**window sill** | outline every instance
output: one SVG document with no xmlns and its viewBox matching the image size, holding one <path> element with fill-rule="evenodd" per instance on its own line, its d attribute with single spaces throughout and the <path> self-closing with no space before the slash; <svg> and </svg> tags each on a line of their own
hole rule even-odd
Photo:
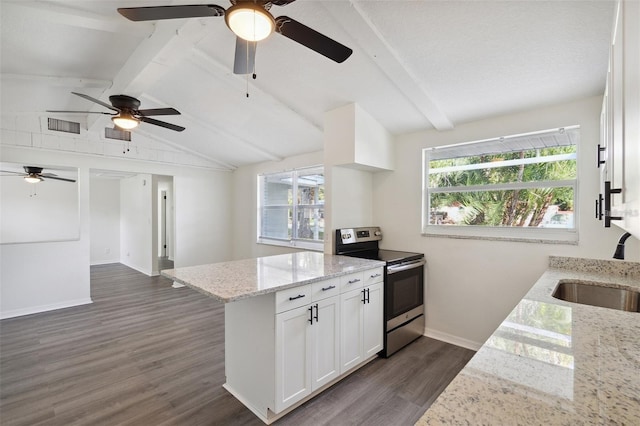
<svg viewBox="0 0 640 426">
<path fill-rule="evenodd" d="M 493 241 L 501 241 L 518 242 L 542 244 L 554 244 L 577 245 L 579 240 L 577 230 L 553 229 L 543 229 L 535 228 L 531 229 L 523 228 L 495 228 L 473 227 L 451 227 L 429 226 L 422 232 L 422 236 L 429 237 L 461 239 L 467 239 Z"/>
<path fill-rule="evenodd" d="M 303 250 L 307 250 L 323 252 L 324 250 L 324 242 L 293 241 L 291 240 L 276 240 L 261 238 L 257 239 L 257 244 L 260 244 L 277 246 L 294 248 Z"/>
</svg>

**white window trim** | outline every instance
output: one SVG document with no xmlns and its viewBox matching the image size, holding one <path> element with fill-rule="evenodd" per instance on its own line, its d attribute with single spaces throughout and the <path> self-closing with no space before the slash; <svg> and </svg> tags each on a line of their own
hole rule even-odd
<svg viewBox="0 0 640 426">
<path fill-rule="evenodd" d="M 448 187 L 434 188 L 428 188 L 428 175 L 433 172 L 428 167 L 428 157 L 431 149 L 425 148 L 422 154 L 423 171 L 422 176 L 422 230 L 421 235 L 425 237 L 440 237 L 445 238 L 519 242 L 532 243 L 577 245 L 579 241 L 579 180 L 577 176 L 575 180 L 523 182 L 487 185 L 478 185 L 455 188 Z M 448 226 L 429 224 L 429 193 L 462 192 L 531 188 L 536 187 L 562 187 L 571 186 L 574 190 L 574 228 L 569 229 L 522 227 L 509 227 L 461 226 L 452 225 Z M 558 158 L 548 161 L 555 161 L 575 158 L 578 166 L 576 173 L 579 173 L 579 144 L 576 144 L 576 154 L 565 154 L 573 158 Z M 544 134 L 547 130 L 526 134 L 516 135 L 512 137 L 527 135 Z M 497 167 L 516 164 L 508 164 L 506 160 L 490 167 Z M 459 145 L 486 142 L 494 139 L 488 139 L 483 141 L 467 142 Z M 433 173 L 444 172 L 444 168 L 437 168 Z M 475 164 L 470 170 L 477 168 L 481 164 Z M 511 160 L 508 162 L 520 162 L 523 160 Z M 575 129 L 581 126 L 565 127 Z M 552 158 L 561 156 L 548 156 Z M 536 163 L 545 161 L 535 161 Z"/>
</svg>

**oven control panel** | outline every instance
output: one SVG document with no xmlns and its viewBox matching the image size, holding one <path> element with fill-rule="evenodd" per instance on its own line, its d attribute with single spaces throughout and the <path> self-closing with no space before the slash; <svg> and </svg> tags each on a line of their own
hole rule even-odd
<svg viewBox="0 0 640 426">
<path fill-rule="evenodd" d="M 341 240 L 341 244 L 351 244 L 361 242 L 382 240 L 382 233 L 379 227 L 363 227 L 361 228 L 346 228 L 338 230 L 337 234 L 339 235 Z"/>
</svg>

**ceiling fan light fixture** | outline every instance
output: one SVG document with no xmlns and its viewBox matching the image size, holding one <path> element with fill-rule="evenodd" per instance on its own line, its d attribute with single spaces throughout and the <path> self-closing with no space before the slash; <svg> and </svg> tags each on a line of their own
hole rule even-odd
<svg viewBox="0 0 640 426">
<path fill-rule="evenodd" d="M 128 113 L 123 112 L 118 115 L 111 118 L 115 126 L 123 130 L 130 130 L 136 128 L 139 124 L 139 120 L 132 115 Z"/>
<path fill-rule="evenodd" d="M 39 176 L 34 173 L 30 173 L 29 175 L 24 177 L 24 180 L 29 183 L 37 183 L 43 181 L 43 179 Z"/>
<path fill-rule="evenodd" d="M 238 2 L 227 10 L 225 14 L 225 22 L 234 34 L 243 39 L 249 41 L 259 41 L 268 37 L 275 30 L 275 21 L 273 17 L 263 6 L 250 2 Z"/>
</svg>

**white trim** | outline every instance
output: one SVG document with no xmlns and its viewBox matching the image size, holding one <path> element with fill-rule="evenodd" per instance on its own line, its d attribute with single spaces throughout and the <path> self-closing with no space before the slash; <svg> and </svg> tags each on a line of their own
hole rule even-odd
<svg viewBox="0 0 640 426">
<path fill-rule="evenodd" d="M 99 261 L 95 261 L 90 263 L 90 266 L 104 265 L 107 264 L 115 264 L 120 263 L 119 257 L 118 259 L 105 260 Z"/>
<path fill-rule="evenodd" d="M 81 305 L 89 304 L 93 303 L 92 298 L 84 298 L 82 299 L 77 299 L 53 304 L 43 305 L 26 308 L 18 309 L 2 312 L 0 312 L 0 319 L 5 319 L 33 314 L 55 310 L 68 308 Z"/>
<path fill-rule="evenodd" d="M 428 188 L 429 193 L 446 193 L 469 192 L 482 192 L 504 190 L 512 190 L 527 189 L 546 188 L 573 187 L 575 189 L 577 179 L 570 180 L 540 181 L 518 182 L 512 182 L 497 184 L 476 185 L 449 187 L 432 187 Z"/>
<path fill-rule="evenodd" d="M 324 241 L 313 241 L 291 240 L 281 240 L 265 238 L 259 238 L 256 242 L 257 244 L 261 244 L 278 246 L 294 248 L 304 250 L 309 250 L 323 252 L 324 250 Z"/>
<path fill-rule="evenodd" d="M 462 347 L 475 351 L 478 351 L 484 344 L 467 339 L 462 338 L 454 335 L 436 330 L 435 329 L 425 328 L 424 336 Z"/>
<path fill-rule="evenodd" d="M 459 171 L 485 169 L 533 164 L 537 164 L 560 161 L 572 160 L 576 160 L 576 153 L 570 153 L 568 154 L 563 154 L 544 156 L 531 157 L 527 158 L 508 160 L 490 162 L 470 164 L 451 166 L 436 168 L 429 168 L 429 174 L 445 173 Z"/>
<path fill-rule="evenodd" d="M 572 229 L 552 228 L 524 227 L 494 227 L 449 225 L 427 225 L 422 232 L 422 236 L 429 236 L 455 238 L 469 239 L 502 240 L 533 243 L 544 243 L 567 244 L 576 245 L 579 240 L 579 236 L 577 228 Z"/>
</svg>

